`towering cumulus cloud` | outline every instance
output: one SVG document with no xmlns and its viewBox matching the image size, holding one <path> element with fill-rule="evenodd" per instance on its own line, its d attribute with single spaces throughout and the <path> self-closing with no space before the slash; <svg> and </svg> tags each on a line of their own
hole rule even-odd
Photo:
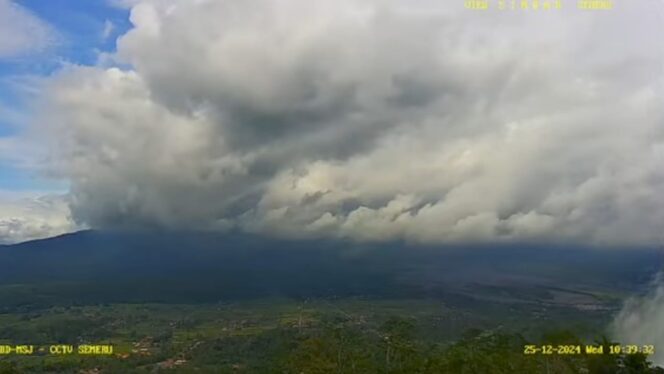
<svg viewBox="0 0 664 374">
<path fill-rule="evenodd" d="M 248 0 L 144 1 L 134 3 L 131 13 L 132 28 L 118 39 L 117 60 L 122 68 L 68 67 L 53 77 L 44 96 L 39 131 L 51 143 L 50 168 L 71 181 L 71 208 L 77 221 L 96 227 L 148 227 L 221 229 L 232 227 L 280 235 L 342 237 L 360 240 L 402 239 L 425 242 L 538 240 L 601 244 L 652 244 L 660 240 L 664 218 L 664 102 L 661 43 L 655 38 L 661 20 L 654 1 L 623 1 L 614 11 L 597 13 L 569 10 L 545 12 L 474 12 L 462 9 L 462 2 L 418 0 Z"/>
</svg>

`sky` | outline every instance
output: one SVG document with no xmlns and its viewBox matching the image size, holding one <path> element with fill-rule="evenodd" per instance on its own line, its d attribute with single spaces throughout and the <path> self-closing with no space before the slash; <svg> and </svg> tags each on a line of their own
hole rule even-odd
<svg viewBox="0 0 664 374">
<path fill-rule="evenodd" d="M 86 227 L 75 223 L 71 219 L 65 196 L 70 188 L 66 178 L 56 177 L 40 166 L 41 160 L 33 152 L 35 145 L 25 137 L 33 125 L 38 132 L 38 125 L 32 123 L 36 103 L 39 99 L 42 84 L 64 67 L 71 64 L 98 65 L 103 59 L 103 55 L 115 50 L 115 37 L 129 28 L 128 9 L 117 4 L 96 1 L 84 2 L 64 0 L 42 1 L 34 0 L 17 2 L 5 0 L 0 0 L 0 243 L 11 243 L 56 235 Z"/>
<path fill-rule="evenodd" d="M 0 243 L 13 243 L 88 228 L 142 228 L 222 230 L 234 229 L 288 237 L 342 238 L 361 241 L 404 240 L 425 243 L 548 242 L 604 246 L 656 246 L 664 240 L 664 46 L 657 36 L 664 32 L 664 2 L 657 0 L 614 1 L 614 10 L 582 12 L 573 1 L 563 1 L 563 10 L 468 10 L 462 1 L 398 0 L 212 0 L 18 1 L 0 0 Z"/>
</svg>

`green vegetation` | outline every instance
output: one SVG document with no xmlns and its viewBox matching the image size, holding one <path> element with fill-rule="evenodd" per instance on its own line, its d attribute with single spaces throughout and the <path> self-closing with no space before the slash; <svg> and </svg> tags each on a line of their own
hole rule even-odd
<svg viewBox="0 0 664 374">
<path fill-rule="evenodd" d="M 484 312 L 448 305 L 432 300 L 370 300 L 356 299 L 295 301 L 283 299 L 265 299 L 252 302 L 187 305 L 151 304 L 120 304 L 89 306 L 61 306 L 44 309 L 22 309 L 0 314 L 0 344 L 114 344 L 114 356 L 45 355 L 27 356 L 0 356 L 0 373 L 150 373 L 154 372 L 199 373 L 541 373 L 664 373 L 663 369 L 653 368 L 644 355 L 562 355 L 524 354 L 525 344 L 591 344 L 604 345 L 607 352 L 610 342 L 606 339 L 595 342 L 593 336 L 601 336 L 599 325 L 591 327 L 593 319 L 583 319 L 581 314 L 571 321 L 572 310 L 548 311 L 553 320 L 525 319 L 533 311 L 525 307 L 495 305 Z M 581 326 L 572 331 L 558 330 L 541 333 L 555 325 L 553 319 L 566 320 L 569 326 Z M 514 315 L 514 324 L 504 324 L 508 312 Z"/>
<path fill-rule="evenodd" d="M 282 240 L 239 233 L 219 234 L 195 232 L 87 232 L 0 248 L 0 345 L 113 344 L 115 356 L 48 355 L 45 351 L 32 356 L 0 355 L 0 373 L 151 373 L 156 372 L 211 373 L 653 373 L 644 356 L 524 355 L 524 344 L 591 342 L 605 334 L 604 330 L 627 296 L 642 292 L 662 266 L 660 251 L 603 251 L 590 248 L 564 248 L 524 245 L 509 246 L 431 247 L 399 243 L 366 244 L 340 241 Z"/>
</svg>

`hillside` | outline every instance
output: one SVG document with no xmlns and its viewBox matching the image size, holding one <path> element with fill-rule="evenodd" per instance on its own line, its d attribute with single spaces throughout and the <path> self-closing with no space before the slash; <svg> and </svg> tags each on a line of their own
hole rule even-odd
<svg viewBox="0 0 664 374">
<path fill-rule="evenodd" d="M 23 304 L 22 292 L 28 293 L 31 300 L 79 302 L 202 302 L 269 297 L 343 297 L 350 296 L 428 298 L 525 302 L 548 302 L 564 304 L 600 304 L 606 301 L 616 301 L 627 294 L 639 291 L 661 267 L 662 257 L 658 251 L 645 249 L 609 250 L 526 245 L 442 247 L 405 244 L 361 244 L 342 241 L 291 241 L 241 234 L 168 233 L 156 232 L 109 232 L 85 231 L 53 238 L 0 247 L 0 292 L 9 292 Z M 3 306 L 12 305 L 12 298 L 4 297 Z"/>
</svg>

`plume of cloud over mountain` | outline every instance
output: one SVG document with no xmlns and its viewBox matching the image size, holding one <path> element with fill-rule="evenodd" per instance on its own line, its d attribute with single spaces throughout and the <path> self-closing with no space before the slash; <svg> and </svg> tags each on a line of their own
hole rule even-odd
<svg viewBox="0 0 664 374">
<path fill-rule="evenodd" d="M 612 325 L 612 332 L 614 337 L 622 344 L 631 344 L 640 346 L 647 345 L 653 345 L 655 348 L 655 354 L 648 358 L 654 363 L 660 366 L 664 366 L 664 353 L 661 349 L 664 345 L 664 303 L 664 284 L 662 281 L 662 273 L 656 279 L 649 294 L 643 297 L 634 297 L 628 300 L 621 311 L 616 317 Z"/>
<path fill-rule="evenodd" d="M 600 244 L 652 244 L 660 240 L 664 218 L 664 107 L 662 46 L 652 37 L 660 23 L 653 1 L 632 1 L 604 14 L 572 11 L 530 13 L 514 12 L 472 12 L 461 8 L 462 3 L 435 1 L 348 0 L 144 1 L 131 8 L 132 28 L 118 39 L 117 59 L 130 69 L 71 66 L 53 76 L 42 98 L 37 129 L 49 150 L 49 170 L 71 181 L 71 209 L 77 221 L 96 227 L 148 227 L 218 229 L 233 227 L 279 235 L 339 237 L 361 240 L 405 239 L 422 242 L 495 241 L 537 240 Z"/>
</svg>

